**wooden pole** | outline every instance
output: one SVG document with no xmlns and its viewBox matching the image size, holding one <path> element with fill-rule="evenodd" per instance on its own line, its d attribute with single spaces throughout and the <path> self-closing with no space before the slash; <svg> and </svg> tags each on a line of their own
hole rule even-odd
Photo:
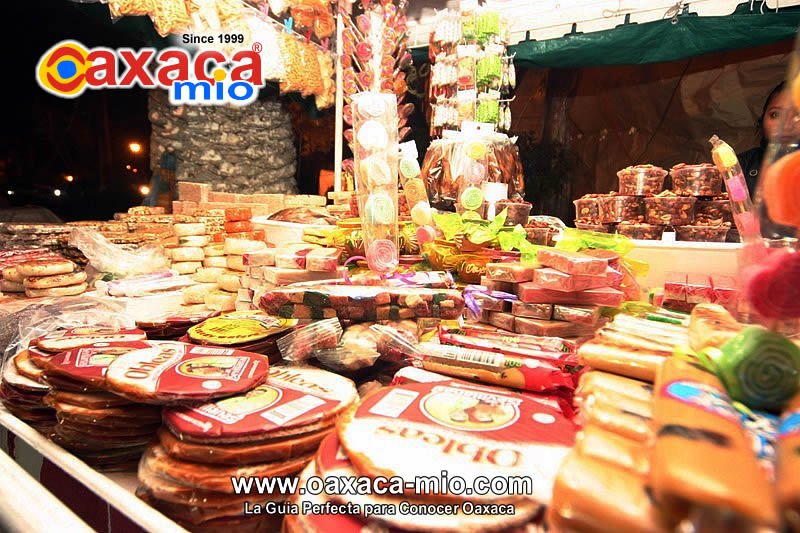
<svg viewBox="0 0 800 533">
<path fill-rule="evenodd" d="M 337 13 L 336 55 L 336 83 L 335 116 L 335 145 L 334 190 L 339 193 L 342 189 L 342 166 L 343 144 L 343 69 L 342 65 L 343 45 L 343 17 L 342 13 Z"/>
</svg>

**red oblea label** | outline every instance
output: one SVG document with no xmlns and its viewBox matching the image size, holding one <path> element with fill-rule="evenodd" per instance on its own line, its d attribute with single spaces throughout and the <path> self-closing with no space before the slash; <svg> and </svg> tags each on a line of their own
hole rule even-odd
<svg viewBox="0 0 800 533">
<path fill-rule="evenodd" d="M 97 343 L 87 346 L 66 351 L 41 361 L 47 375 L 59 375 L 68 377 L 83 383 L 98 385 L 104 384 L 106 371 L 110 363 L 123 354 L 136 350 L 151 347 L 155 343 L 144 341 Z"/>
<path fill-rule="evenodd" d="M 469 486 L 480 476 L 491 478 L 498 476 L 527 476 L 531 478 L 532 492 L 529 496 L 541 503 L 549 502 L 552 486 L 559 464 L 574 442 L 576 427 L 561 412 L 522 395 L 463 382 L 410 384 L 382 389 L 364 399 L 358 408 L 344 417 L 338 425 L 339 437 L 351 460 L 361 470 L 374 475 L 398 475 L 408 480 L 442 471 L 459 472 Z M 514 494 L 473 496 L 477 500 L 497 500 Z"/>
<path fill-rule="evenodd" d="M 129 352 L 120 356 L 109 365 L 106 375 L 106 385 L 111 391 L 133 400 L 151 403 L 169 403 L 175 401 L 200 401 L 237 394 L 249 390 L 265 380 L 268 370 L 268 360 L 262 355 L 231 349 L 200 346 L 177 342 L 154 342 L 152 347 Z"/>
<path fill-rule="evenodd" d="M 311 368 L 271 367 L 266 382 L 247 393 L 196 407 L 165 410 L 164 421 L 174 432 L 198 438 L 231 438 L 253 436 L 268 438 L 269 432 L 308 425 L 334 417 L 358 399 L 358 393 L 352 381 L 327 371 Z"/>
</svg>

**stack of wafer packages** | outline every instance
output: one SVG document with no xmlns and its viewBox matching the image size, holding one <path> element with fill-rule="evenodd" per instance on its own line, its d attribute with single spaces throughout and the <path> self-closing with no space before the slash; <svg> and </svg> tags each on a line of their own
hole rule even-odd
<svg viewBox="0 0 800 533">
<path fill-rule="evenodd" d="M 0 291 L 8 293 L 24 293 L 28 298 L 74 296 L 84 293 L 88 289 L 86 273 L 70 260 L 54 255 L 43 255 L 35 253 L 13 255 L 7 259 L 5 263 L 14 263 L 2 268 L 2 278 L 0 282 Z"/>
<path fill-rule="evenodd" d="M 294 283 L 322 281 L 343 278 L 344 268 L 339 265 L 341 251 L 335 248 L 326 248 L 312 243 L 292 243 L 279 248 L 272 248 L 257 252 L 244 254 L 243 260 L 246 276 L 242 281 L 243 287 L 251 290 L 266 289 L 288 285 Z"/>
<path fill-rule="evenodd" d="M 233 479 L 247 482 L 256 479 L 297 475 L 312 459 L 322 439 L 330 435 L 339 414 L 354 405 L 359 398 L 352 381 L 332 373 L 312 368 L 271 367 L 266 382 L 245 393 L 193 407 L 168 408 L 164 412 L 164 426 L 158 431 L 158 441 L 148 448 L 139 466 L 138 496 L 191 531 L 275 531 L 283 514 L 245 515 L 245 501 L 251 510 L 268 502 L 282 503 L 286 498 L 277 486 L 273 493 L 260 494 L 251 486 L 252 492 L 235 493 Z"/>
<path fill-rule="evenodd" d="M 11 249 L 24 249 L 45 247 L 51 251 L 70 259 L 82 265 L 87 263 L 86 257 L 76 248 L 69 245 L 69 234 L 73 228 L 73 224 L 21 223 L 0 223 L 0 250 Z"/>
</svg>

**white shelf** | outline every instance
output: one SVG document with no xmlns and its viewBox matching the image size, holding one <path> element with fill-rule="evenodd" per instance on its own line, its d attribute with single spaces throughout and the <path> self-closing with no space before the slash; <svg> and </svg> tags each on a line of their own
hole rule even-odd
<svg viewBox="0 0 800 533">
<path fill-rule="evenodd" d="M 131 472 L 103 474 L 95 470 L 79 459 L 42 435 L 6 410 L 4 406 L 0 405 L 0 424 L 50 461 L 143 529 L 147 531 L 156 531 L 160 533 L 188 533 L 186 530 L 136 497 L 134 493 L 137 485 L 136 474 Z M 9 484 L 14 482 L 3 476 L 0 480 L 0 495 L 3 491 L 14 490 Z M 52 531 L 52 527 L 37 528 L 35 523 L 24 530 L 28 533 L 40 531 Z M 63 531 L 83 531 L 80 529 L 59 528 Z M 32 509 L 29 513 L 41 513 L 41 508 Z M 44 516 L 51 527 L 53 523 L 49 516 Z"/>
</svg>

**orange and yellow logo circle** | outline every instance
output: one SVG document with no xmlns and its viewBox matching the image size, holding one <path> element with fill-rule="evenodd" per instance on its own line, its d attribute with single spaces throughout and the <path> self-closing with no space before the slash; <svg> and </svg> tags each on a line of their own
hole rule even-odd
<svg viewBox="0 0 800 533">
<path fill-rule="evenodd" d="M 37 65 L 37 79 L 41 87 L 45 90 L 60 97 L 73 98 L 79 96 L 85 88 L 86 82 L 86 72 L 92 63 L 88 60 L 88 51 L 80 43 L 73 41 L 62 41 L 53 47 L 44 54 Z"/>
<path fill-rule="evenodd" d="M 514 423 L 519 418 L 519 412 L 515 404 L 506 404 L 486 401 L 480 398 L 475 398 L 445 391 L 434 391 L 423 398 L 421 405 L 423 414 L 433 421 L 441 425 L 455 429 L 470 431 L 488 431 L 501 429 Z"/>
</svg>

